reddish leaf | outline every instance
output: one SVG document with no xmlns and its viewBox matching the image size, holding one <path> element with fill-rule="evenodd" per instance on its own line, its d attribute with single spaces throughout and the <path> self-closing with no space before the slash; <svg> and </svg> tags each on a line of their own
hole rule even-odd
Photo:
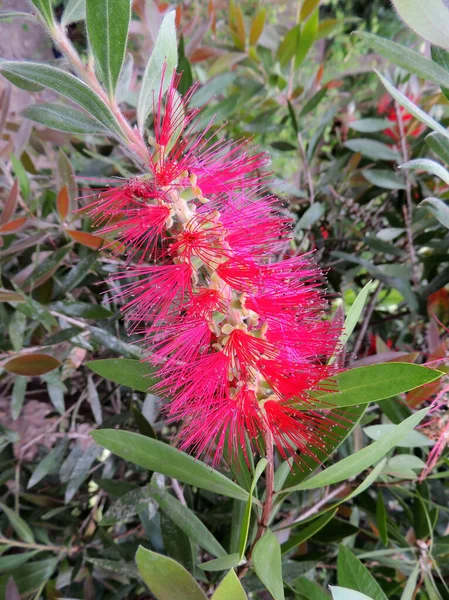
<svg viewBox="0 0 449 600">
<path fill-rule="evenodd" d="M 24 226 L 28 219 L 27 217 L 21 217 L 3 225 L 0 228 L 0 234 L 7 234 L 15 232 L 19 230 Z"/>
<path fill-rule="evenodd" d="M 70 202 L 67 185 L 64 185 L 60 190 L 57 197 L 57 208 L 60 218 L 64 221 L 67 217 L 69 210 L 69 206 Z"/>
<path fill-rule="evenodd" d="M 20 293 L 9 290 L 4 289 L 0 289 L 0 302 L 25 302 L 24 298 Z"/>
<path fill-rule="evenodd" d="M 66 232 L 74 241 L 90 248 L 94 250 L 99 250 L 103 246 L 104 242 L 103 238 L 96 236 L 92 234 L 80 231 L 72 230 L 67 229 Z"/>
<path fill-rule="evenodd" d="M 215 7 L 214 0 L 209 0 L 208 5 L 208 16 L 211 23 L 211 29 L 215 36 L 216 32 L 216 11 Z"/>
<path fill-rule="evenodd" d="M 0 225 L 7 223 L 11 219 L 15 212 L 17 205 L 19 193 L 19 184 L 17 179 L 16 179 L 10 191 L 8 198 L 6 199 L 2 213 L 0 216 Z"/>
<path fill-rule="evenodd" d="M 24 354 L 16 357 L 8 361 L 3 365 L 6 371 L 17 375 L 30 376 L 39 376 L 49 372 L 55 369 L 61 365 L 61 362 L 53 356 L 39 353 L 34 354 Z"/>
<path fill-rule="evenodd" d="M 429 296 L 427 302 L 427 307 L 428 313 L 430 317 L 436 316 L 439 321 L 444 324 L 447 324 L 449 320 L 449 292 L 445 288 L 441 288 L 441 289 L 434 293 Z"/>
</svg>

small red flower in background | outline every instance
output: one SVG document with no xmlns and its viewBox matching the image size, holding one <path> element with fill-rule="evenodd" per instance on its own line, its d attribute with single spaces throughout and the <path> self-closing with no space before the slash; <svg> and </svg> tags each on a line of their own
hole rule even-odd
<svg viewBox="0 0 449 600">
<path fill-rule="evenodd" d="M 307 255 L 274 262 L 276 256 L 288 241 L 288 223 L 277 200 L 264 189 L 265 177 L 259 172 L 268 162 L 267 154 L 252 151 L 247 140 L 229 142 L 212 135 L 210 124 L 203 133 L 198 133 L 198 110 L 188 108 L 191 91 L 182 99 L 175 89 L 180 77 L 175 75 L 164 98 L 160 93 L 154 116 L 155 148 L 147 176 L 131 179 L 121 187 L 106 191 L 90 207 L 90 213 L 106 234 L 114 233 L 127 248 L 128 262 L 139 263 L 111 276 L 125 304 L 123 309 L 133 331 L 143 333 L 148 362 L 159 368 L 160 381 L 153 390 L 171 399 L 166 409 L 170 421 L 184 421 L 179 433 L 180 447 L 202 453 L 214 452 L 214 462 L 220 459 L 227 443 L 229 451 L 245 448 L 247 438 L 253 451 L 258 446 L 260 437 L 270 431 L 281 454 L 286 458 L 299 452 L 306 456 L 315 456 L 315 451 L 325 449 L 335 423 L 328 410 L 315 410 L 308 391 L 326 389 L 321 382 L 331 377 L 335 370 L 327 362 L 336 351 L 341 329 L 324 318 L 327 305 L 321 288 L 322 273 Z"/>
<path fill-rule="evenodd" d="M 385 135 L 391 137 L 395 142 L 399 142 L 401 138 L 398 120 L 398 116 L 394 102 L 389 94 L 384 94 L 380 99 L 378 103 L 378 115 L 384 115 L 391 123 L 391 127 L 384 130 Z M 406 134 L 417 138 L 427 127 L 421 123 L 417 123 L 415 127 L 410 131 L 408 127 L 413 118 L 411 114 L 407 112 L 404 107 L 398 107 Z M 418 99 L 410 95 L 408 97 L 413 103 Z"/>
</svg>

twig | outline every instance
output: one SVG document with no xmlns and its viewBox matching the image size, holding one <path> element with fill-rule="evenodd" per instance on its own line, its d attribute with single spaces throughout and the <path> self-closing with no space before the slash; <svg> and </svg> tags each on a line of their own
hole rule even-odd
<svg viewBox="0 0 449 600">
<path fill-rule="evenodd" d="M 298 144 L 299 150 L 303 164 L 305 174 L 309 191 L 309 195 L 310 205 L 314 204 L 315 194 L 313 179 L 309 163 L 305 149 L 301 133 L 298 132 Z"/>
<path fill-rule="evenodd" d="M 177 479 L 171 477 L 171 481 L 172 487 L 178 499 L 182 505 L 187 506 L 183 491 Z"/>
<path fill-rule="evenodd" d="M 414 246 L 412 226 L 413 205 L 412 196 L 412 191 L 409 170 L 404 170 L 404 175 L 406 187 L 406 206 L 403 207 L 404 219 L 409 250 L 411 266 L 411 271 L 413 284 L 416 290 L 419 284 L 419 279 L 417 271 L 418 262 Z M 404 125 L 401 111 L 397 102 L 395 102 L 395 109 L 401 141 L 401 147 L 404 163 L 408 163 L 408 151 Z"/>
</svg>

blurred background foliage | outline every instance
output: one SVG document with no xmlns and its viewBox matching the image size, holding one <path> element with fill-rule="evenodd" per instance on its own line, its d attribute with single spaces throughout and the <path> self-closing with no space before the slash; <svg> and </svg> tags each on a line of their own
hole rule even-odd
<svg viewBox="0 0 449 600">
<path fill-rule="evenodd" d="M 105 280 L 120 262 L 120 248 L 97 235 L 80 209 L 109 181 L 137 173 L 135 165 L 117 144 L 100 134 L 57 131 L 33 111 L 37 101 L 54 102 L 54 92 L 16 89 L 3 78 L 0 83 L 0 189 L 3 209 L 0 218 L 0 366 L 0 495 L 3 511 L 0 516 L 0 598 L 141 598 L 150 598 L 133 562 L 138 543 L 177 559 L 209 590 L 219 574 L 199 569 L 198 564 L 214 558 L 167 509 L 163 510 L 146 487 L 149 471 L 113 456 L 92 441 L 90 431 L 118 426 L 170 442 L 176 430 L 160 416 L 161 400 L 130 381 L 128 386 L 85 365 L 89 360 L 119 357 L 138 359 L 141 353 L 127 336 Z M 254 143 L 271 154 L 272 192 L 279 195 L 283 211 L 294 218 L 291 254 L 312 251 L 326 272 L 334 317 L 348 310 L 361 289 L 369 282 L 371 295 L 342 360 L 342 366 L 358 366 L 397 360 L 429 364 L 447 373 L 447 328 L 449 324 L 449 238 L 446 227 L 421 202 L 428 197 L 449 198 L 448 184 L 430 173 L 397 169 L 411 158 L 434 156 L 447 164 L 449 153 L 428 137 L 430 131 L 390 98 L 372 69 L 375 65 L 409 98 L 444 125 L 448 124 L 447 90 L 392 65 L 351 31 L 370 31 L 429 55 L 429 48 L 399 21 L 387 0 L 306 0 L 302 3 L 243 0 L 168 3 L 154 0 L 135 0 L 128 52 L 117 94 L 124 113 L 133 120 L 140 80 L 165 10 L 176 7 L 182 85 L 198 84 L 192 103 L 204 107 L 199 128 L 214 118 L 214 128 L 230 139 L 253 136 Z M 329 599 L 328 584 L 358 589 L 374 599 L 449 599 L 447 452 L 447 391 L 444 380 L 371 407 L 333 458 L 348 456 L 380 435 L 381 428 L 398 422 L 439 396 L 442 407 L 391 456 L 381 478 L 355 498 L 340 505 L 336 513 L 325 513 L 331 499 L 347 496 L 362 480 L 356 479 L 336 488 L 294 492 L 280 504 L 276 521 L 286 532 L 292 519 L 316 518 L 288 550 L 284 564 L 286 598 L 317 600 Z M 49 61 L 66 69 L 68 65 L 35 20 L 18 16 L 0 19 L 0 54 L 4 59 Z M 173 482 L 175 492 L 227 550 L 237 544 L 228 524 L 242 512 L 242 503 Z M 66 18 L 72 42 L 88 60 L 83 21 Z M 252 598 L 270 598 L 254 574 L 242 581 Z M 426 480 L 419 478 L 435 440 L 441 450 Z M 75 14 L 80 2 L 53 3 L 57 16 Z M 6 0 L 4 10 L 29 10 L 27 3 Z"/>
</svg>

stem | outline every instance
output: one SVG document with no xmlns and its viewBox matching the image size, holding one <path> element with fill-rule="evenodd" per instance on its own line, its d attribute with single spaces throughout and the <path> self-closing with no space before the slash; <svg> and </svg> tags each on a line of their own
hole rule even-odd
<svg viewBox="0 0 449 600">
<path fill-rule="evenodd" d="M 376 301 L 380 293 L 383 288 L 383 283 L 379 282 L 379 283 L 371 298 L 367 308 L 366 314 L 354 346 L 352 354 L 353 358 L 352 362 L 356 358 L 359 351 L 367 330 L 370 321 L 375 308 Z"/>
<path fill-rule="evenodd" d="M 301 133 L 297 134 L 299 150 L 303 164 L 308 187 L 309 191 L 309 198 L 311 206 L 314 203 L 315 195 L 313 179 L 309 163 L 305 149 Z"/>
<path fill-rule="evenodd" d="M 129 146 L 133 149 L 145 165 L 149 163 L 150 159 L 149 153 L 144 141 L 138 131 L 131 126 L 121 111 L 114 99 L 110 99 L 98 81 L 93 70 L 84 64 L 76 50 L 69 39 L 63 26 L 59 25 L 51 29 L 51 34 L 55 42 L 71 64 L 78 75 L 103 101 L 109 108 L 115 117 Z"/>
<path fill-rule="evenodd" d="M 416 253 L 414 247 L 412 224 L 413 207 L 411 183 L 410 178 L 409 171 L 405 169 L 404 173 L 406 188 L 406 205 L 403 209 L 405 225 L 410 257 L 412 279 L 415 289 L 419 286 L 419 277 L 417 271 L 418 263 Z M 395 102 L 395 110 L 399 129 L 402 154 L 404 163 L 407 163 L 409 158 L 406 138 L 404 124 L 400 108 L 397 102 Z"/>
<path fill-rule="evenodd" d="M 22 542 L 2 537 L 0 537 L 0 544 L 2 544 L 14 547 L 33 550 L 34 549 L 44 551 L 51 551 L 57 553 L 66 553 L 70 554 L 72 550 L 65 546 L 48 545 Z"/>
</svg>

